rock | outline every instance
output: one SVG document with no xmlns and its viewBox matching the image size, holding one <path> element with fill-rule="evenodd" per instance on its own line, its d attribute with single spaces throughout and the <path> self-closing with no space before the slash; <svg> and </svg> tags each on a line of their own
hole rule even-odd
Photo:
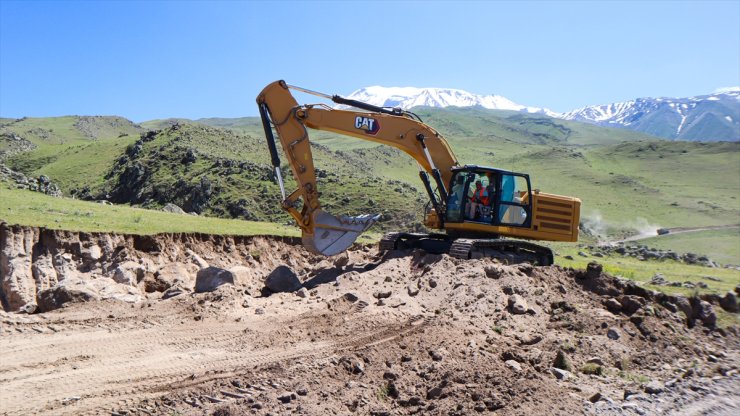
<svg viewBox="0 0 740 416">
<path fill-rule="evenodd" d="M 89 261 L 95 261 L 99 260 L 102 256 L 102 252 L 101 248 L 97 245 L 94 244 L 81 251 L 81 256 L 85 259 Z"/>
<path fill-rule="evenodd" d="M 526 300 L 520 295 L 515 294 L 508 297 L 508 305 L 512 313 L 517 314 L 525 314 L 528 308 Z"/>
<path fill-rule="evenodd" d="M 686 297 L 682 296 L 676 296 L 675 306 L 682 312 L 683 312 L 689 324 L 689 326 L 693 325 L 693 308 L 690 301 Z"/>
<path fill-rule="evenodd" d="M 269 274 L 265 280 L 265 286 L 271 291 L 276 293 L 285 292 L 293 292 L 301 288 L 302 284 L 293 270 L 285 265 L 280 265 Z"/>
<path fill-rule="evenodd" d="M 599 392 L 596 393 L 589 397 L 589 401 L 592 403 L 595 403 L 602 399 L 604 396 Z"/>
<path fill-rule="evenodd" d="M 609 328 L 607 332 L 607 337 L 612 340 L 618 340 L 621 336 L 621 335 L 620 331 L 616 328 Z"/>
<path fill-rule="evenodd" d="M 59 284 L 52 288 L 40 291 L 38 297 L 38 308 L 39 312 L 46 312 L 57 309 L 70 302 L 85 302 L 99 300 L 100 296 L 96 291 L 79 280 L 68 280 Z"/>
<path fill-rule="evenodd" d="M 264 285 L 264 276 L 260 273 L 255 271 L 251 268 L 242 265 L 238 265 L 228 269 L 234 276 L 234 284 L 238 287 L 244 290 L 245 293 L 253 297 L 261 296 Z"/>
<path fill-rule="evenodd" d="M 738 312 L 738 304 L 736 295 L 732 292 L 727 292 L 725 296 L 720 299 L 719 303 L 722 308 L 727 311 L 734 313 Z"/>
<path fill-rule="evenodd" d="M 296 398 L 294 393 L 289 392 L 285 392 L 281 394 L 276 398 L 282 403 L 285 404 L 289 403 L 294 399 Z"/>
<path fill-rule="evenodd" d="M 384 372 L 383 377 L 383 379 L 388 380 L 394 381 L 395 380 L 398 378 L 397 374 L 396 374 L 392 372 Z"/>
<path fill-rule="evenodd" d="M 629 389 L 625 389 L 623 392 L 623 400 L 628 400 L 630 396 L 634 396 L 640 394 L 640 392 L 635 390 Z"/>
<path fill-rule="evenodd" d="M 441 351 L 439 350 L 430 350 L 428 353 L 434 361 L 440 361 L 443 359 L 443 355 Z"/>
<path fill-rule="evenodd" d="M 413 283 L 410 283 L 407 287 L 407 291 L 408 295 L 412 297 L 416 296 L 419 292 L 419 288 L 417 284 Z"/>
<path fill-rule="evenodd" d="M 123 267 L 119 265 L 116 268 L 113 273 L 113 280 L 118 283 L 123 284 L 134 286 L 137 284 L 137 278 L 135 273 L 129 269 Z"/>
<path fill-rule="evenodd" d="M 443 380 L 439 385 L 432 388 L 427 391 L 426 399 L 431 400 L 437 399 L 441 397 L 443 397 L 444 391 L 447 385 L 447 381 Z"/>
<path fill-rule="evenodd" d="M 558 350 L 556 357 L 553 363 L 553 367 L 559 369 L 565 370 L 567 371 L 571 371 L 573 367 L 571 360 L 565 352 L 561 350 Z"/>
<path fill-rule="evenodd" d="M 602 273 L 604 267 L 600 264 L 595 262 L 590 262 L 587 266 L 585 275 L 583 276 L 587 279 L 596 279 L 600 277 Z"/>
<path fill-rule="evenodd" d="M 629 410 L 633 411 L 639 415 L 643 415 L 646 414 L 646 410 L 640 407 L 635 403 L 623 403 L 621 407 L 621 408 L 625 410 Z"/>
<path fill-rule="evenodd" d="M 629 315 L 633 314 L 642 307 L 646 304 L 646 300 L 642 297 L 631 295 L 623 295 L 619 300 L 622 306 L 622 310 L 625 314 Z"/>
<path fill-rule="evenodd" d="M 346 266 L 349 262 L 349 255 L 346 253 L 342 253 L 344 254 L 339 255 L 334 262 L 335 267 L 340 269 Z"/>
<path fill-rule="evenodd" d="M 587 360 L 586 363 L 591 364 L 595 364 L 600 366 L 604 366 L 605 365 L 603 360 L 601 358 L 597 357 L 592 357 Z"/>
<path fill-rule="evenodd" d="M 163 207 L 162 211 L 179 214 L 186 214 L 186 213 L 183 209 L 176 205 L 171 203 L 168 203 Z"/>
<path fill-rule="evenodd" d="M 653 380 L 646 384 L 644 388 L 645 392 L 649 394 L 658 394 L 664 391 L 665 389 L 664 385 L 661 382 Z"/>
<path fill-rule="evenodd" d="M 365 368 L 364 363 L 360 360 L 356 360 L 353 362 L 352 369 L 352 373 L 355 374 L 361 374 L 365 372 Z"/>
<path fill-rule="evenodd" d="M 522 369 L 521 364 L 518 362 L 514 360 L 507 360 L 506 362 L 505 360 L 505 365 L 517 372 L 520 372 Z"/>
<path fill-rule="evenodd" d="M 192 288 L 192 279 L 186 266 L 180 263 L 169 263 L 155 272 L 151 280 L 145 280 L 147 293 L 156 291 L 163 292 L 174 286 L 178 286 L 186 288 Z"/>
<path fill-rule="evenodd" d="M 580 251 L 578 253 L 579 256 L 584 257 L 589 257 L 588 254 L 584 253 L 586 252 Z"/>
<path fill-rule="evenodd" d="M 226 270 L 216 267 L 210 267 L 199 270 L 196 276 L 195 289 L 195 293 L 211 292 L 215 290 L 220 286 L 226 284 L 234 285 L 234 277 L 232 273 Z"/>
<path fill-rule="evenodd" d="M 557 379 L 562 380 L 566 380 L 571 376 L 570 372 L 562 369 L 556 368 L 551 368 L 550 370 L 551 372 Z"/>
<path fill-rule="evenodd" d="M 183 294 L 188 293 L 188 290 L 184 288 L 177 286 L 173 286 L 164 291 L 165 292 L 161 295 L 163 300 L 178 296 Z"/>
<path fill-rule="evenodd" d="M 622 305 L 617 299 L 613 298 L 610 298 L 605 301 L 604 300 L 604 305 L 607 309 L 608 310 L 613 313 L 617 313 L 621 311 L 622 309 Z"/>
<path fill-rule="evenodd" d="M 656 273 L 651 279 L 649 283 L 655 285 L 665 285 L 668 283 L 667 282 L 664 275 L 660 273 Z"/>
<path fill-rule="evenodd" d="M 694 307 L 694 317 L 702 321 L 705 326 L 713 327 L 716 323 L 717 317 L 713 309 L 712 305 L 708 302 L 702 300 L 697 302 L 693 305 Z"/>
<path fill-rule="evenodd" d="M 378 299 L 383 299 L 390 298 L 392 294 L 392 291 L 388 290 L 386 291 L 377 291 L 373 293 L 373 297 L 377 298 Z"/>
<path fill-rule="evenodd" d="M 298 291 L 295 292 L 296 295 L 301 298 L 307 298 L 309 294 L 307 289 L 305 287 L 301 287 Z"/>
<path fill-rule="evenodd" d="M 503 268 L 499 266 L 489 264 L 489 265 L 484 266 L 484 271 L 487 277 L 490 278 L 497 279 L 501 277 L 503 273 Z"/>
</svg>

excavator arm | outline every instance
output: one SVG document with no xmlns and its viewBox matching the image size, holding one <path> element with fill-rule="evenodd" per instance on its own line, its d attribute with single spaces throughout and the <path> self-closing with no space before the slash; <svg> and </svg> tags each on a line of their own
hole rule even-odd
<svg viewBox="0 0 740 416">
<path fill-rule="evenodd" d="M 313 252 L 328 255 L 337 254 L 347 249 L 357 237 L 377 220 L 377 216 L 364 215 L 357 217 L 334 217 L 321 209 L 315 171 L 308 132 L 308 128 L 333 132 L 394 147 L 410 155 L 419 164 L 420 176 L 439 218 L 441 218 L 447 196 L 446 185 L 450 183 L 452 170 L 458 163 L 446 140 L 435 130 L 405 111 L 374 106 L 336 96 L 329 96 L 290 86 L 283 81 L 276 81 L 264 88 L 257 100 L 276 176 L 280 185 L 283 199 L 282 206 L 296 221 L 302 232 L 304 245 Z M 339 104 L 349 105 L 367 111 L 352 111 L 335 109 L 325 105 L 299 105 L 291 93 L 291 88 L 326 97 Z M 296 190 L 286 196 L 280 169 L 280 162 L 273 127 L 298 185 Z M 436 193 L 432 186 L 432 181 L 436 186 Z"/>
</svg>

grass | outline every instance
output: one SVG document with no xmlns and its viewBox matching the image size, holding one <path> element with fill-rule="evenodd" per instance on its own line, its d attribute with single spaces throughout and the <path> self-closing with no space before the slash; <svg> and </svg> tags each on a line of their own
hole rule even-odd
<svg viewBox="0 0 740 416">
<path fill-rule="evenodd" d="M 593 363 L 586 363 L 580 368 L 581 373 L 591 375 L 597 375 L 601 376 L 605 375 L 605 370 L 603 369 L 605 368 L 600 365 Z"/>
<path fill-rule="evenodd" d="M 12 190 L 0 187 L 0 220 L 13 224 L 42 227 L 53 229 L 92 232 L 110 232 L 136 234 L 181 233 L 187 232 L 229 235 L 256 235 L 299 236 L 299 229 L 272 223 L 235 220 L 176 214 L 119 205 L 114 206 L 65 198 L 55 198 L 35 192 L 20 190 Z"/>
<path fill-rule="evenodd" d="M 669 234 L 662 236 L 642 240 L 638 243 L 660 249 L 671 249 L 677 252 L 684 253 L 690 252 L 697 253 L 711 253 L 711 259 L 722 264 L 727 264 L 740 265 L 740 228 L 730 228 L 722 230 L 712 230 L 683 233 Z"/>
<path fill-rule="evenodd" d="M 581 269 L 585 268 L 589 262 L 595 261 L 603 266 L 604 271 L 615 276 L 619 276 L 642 283 L 647 288 L 671 294 L 692 295 L 696 289 L 677 287 L 651 285 L 647 283 L 658 273 L 663 274 L 666 280 L 677 282 L 703 282 L 709 286 L 705 289 L 697 289 L 701 293 L 712 293 L 723 295 L 728 291 L 732 291 L 740 282 L 740 271 L 734 269 L 705 267 L 697 265 L 691 265 L 670 260 L 658 261 L 640 261 L 635 258 L 610 255 L 601 258 L 591 257 L 581 257 L 577 253 L 583 249 L 576 246 L 559 243 L 552 245 L 557 253 L 556 262 L 559 266 Z M 720 280 L 718 281 L 707 279 L 707 275 Z M 573 260 L 565 259 L 568 254 Z"/>
</svg>

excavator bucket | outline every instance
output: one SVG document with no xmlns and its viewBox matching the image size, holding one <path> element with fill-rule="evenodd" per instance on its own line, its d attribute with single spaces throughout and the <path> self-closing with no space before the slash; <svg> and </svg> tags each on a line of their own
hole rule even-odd
<svg viewBox="0 0 740 416">
<path fill-rule="evenodd" d="M 344 216 L 336 217 L 318 208 L 312 215 L 312 222 L 314 225 L 314 234 L 309 234 L 304 231 L 302 238 L 303 245 L 311 252 L 328 256 L 336 255 L 348 249 L 362 233 L 375 223 L 381 216 L 367 214 L 355 217 Z"/>
</svg>

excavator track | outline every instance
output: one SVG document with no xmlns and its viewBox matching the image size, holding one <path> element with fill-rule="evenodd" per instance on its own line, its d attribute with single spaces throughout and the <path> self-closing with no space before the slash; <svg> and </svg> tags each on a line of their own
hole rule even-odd
<svg viewBox="0 0 740 416">
<path fill-rule="evenodd" d="M 454 257 L 464 259 L 487 257 L 497 258 L 508 261 L 510 263 L 517 263 L 530 262 L 539 265 L 545 266 L 554 264 L 554 257 L 551 249 L 530 242 L 517 240 L 500 239 L 458 239 L 453 242 L 450 248 L 449 254 Z"/>
<path fill-rule="evenodd" d="M 386 251 L 419 248 L 435 254 L 448 254 L 453 257 L 461 259 L 468 259 L 489 257 L 498 259 L 510 264 L 523 263 L 527 262 L 542 266 L 552 265 L 554 261 L 553 254 L 550 248 L 525 241 L 509 239 L 473 239 L 463 238 L 453 239 L 443 234 L 430 234 L 394 232 L 384 235 L 379 244 L 379 250 Z"/>
</svg>

